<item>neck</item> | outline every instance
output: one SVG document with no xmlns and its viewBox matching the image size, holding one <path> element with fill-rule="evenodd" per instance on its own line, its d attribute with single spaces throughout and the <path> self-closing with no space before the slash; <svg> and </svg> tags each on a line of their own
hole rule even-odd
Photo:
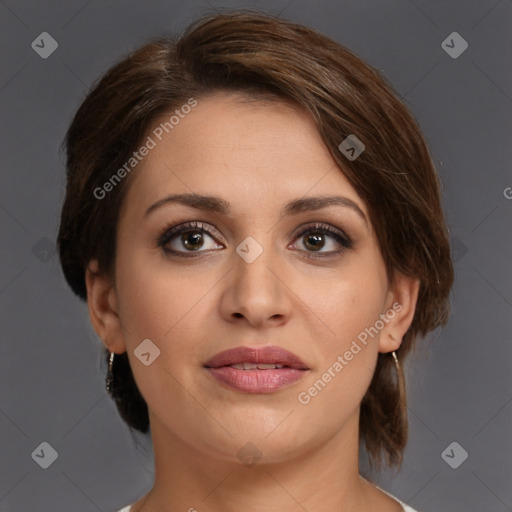
<svg viewBox="0 0 512 512">
<path fill-rule="evenodd" d="M 352 512 L 370 509 L 368 505 L 375 489 L 359 476 L 358 457 L 358 414 L 354 414 L 340 430 L 322 444 L 312 442 L 310 446 L 297 448 L 296 453 L 278 459 L 265 456 L 265 449 L 270 451 L 270 445 L 262 446 L 263 457 L 253 465 L 249 466 L 227 454 L 223 457 L 213 451 L 207 454 L 184 442 L 168 430 L 155 418 L 151 417 L 151 428 L 155 461 L 155 478 L 154 485 L 150 492 L 132 508 L 133 512 L 156 510 L 163 512 L 185 511 L 194 512 L 233 512 L 243 510 L 247 512 L 315 510 Z"/>
</svg>

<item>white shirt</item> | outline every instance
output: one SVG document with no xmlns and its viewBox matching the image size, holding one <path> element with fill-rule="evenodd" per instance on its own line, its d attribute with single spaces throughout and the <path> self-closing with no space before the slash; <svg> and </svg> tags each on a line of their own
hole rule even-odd
<svg viewBox="0 0 512 512">
<path fill-rule="evenodd" d="M 404 512 L 417 512 L 417 511 L 409 506 L 402 502 L 398 499 L 382 489 L 381 490 L 397 501 L 401 504 L 404 510 Z M 128 505 L 117 512 L 130 512 L 131 505 Z"/>
<path fill-rule="evenodd" d="M 374 487 L 376 487 L 383 492 L 395 500 L 399 502 L 402 506 L 404 510 L 404 512 L 417 512 L 416 510 L 409 506 L 404 503 L 400 500 L 383 489 L 377 486 Z M 121 511 L 122 512 L 129 512 L 129 509 Z"/>
</svg>

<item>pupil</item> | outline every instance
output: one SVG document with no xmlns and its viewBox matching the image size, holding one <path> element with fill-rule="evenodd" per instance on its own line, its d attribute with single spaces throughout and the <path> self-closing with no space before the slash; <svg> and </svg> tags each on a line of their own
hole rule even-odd
<svg viewBox="0 0 512 512">
<path fill-rule="evenodd" d="M 313 250 L 317 250 L 322 248 L 324 244 L 323 238 L 323 234 L 310 234 L 306 236 L 306 241 L 305 245 L 308 246 L 312 246 Z"/>
<path fill-rule="evenodd" d="M 200 248 L 202 244 L 202 234 L 199 232 L 190 232 L 182 235 L 181 239 L 185 247 L 187 247 L 191 249 L 196 250 Z M 192 239 L 192 243 L 188 243 L 191 241 Z M 195 244 L 199 244 L 200 245 L 195 245 Z M 192 234 L 189 233 L 194 233 Z"/>
</svg>

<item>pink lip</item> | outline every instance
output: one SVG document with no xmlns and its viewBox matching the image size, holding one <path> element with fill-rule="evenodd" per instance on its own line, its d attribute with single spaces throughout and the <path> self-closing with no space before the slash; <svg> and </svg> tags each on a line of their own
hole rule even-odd
<svg viewBox="0 0 512 512">
<path fill-rule="evenodd" d="M 216 368 L 244 362 L 269 364 L 273 363 L 287 366 L 297 369 L 309 369 L 302 360 L 292 353 L 286 350 L 276 346 L 267 346 L 254 348 L 248 347 L 239 347 L 232 349 L 226 350 L 217 354 L 208 360 L 204 366 L 211 368 Z"/>
<path fill-rule="evenodd" d="M 249 393 L 270 393 L 289 385 L 303 378 L 309 368 L 294 354 L 282 348 L 273 346 L 252 348 L 248 347 L 240 347 L 220 352 L 206 362 L 204 366 L 214 378 L 224 385 Z M 259 364 L 276 364 L 286 366 L 279 369 L 264 369 L 242 370 L 230 367 L 229 365 L 242 363 L 244 362 Z"/>
</svg>

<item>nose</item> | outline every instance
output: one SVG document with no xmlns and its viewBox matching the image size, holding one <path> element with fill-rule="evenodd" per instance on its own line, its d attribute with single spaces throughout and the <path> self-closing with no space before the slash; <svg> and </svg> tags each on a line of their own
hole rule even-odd
<svg viewBox="0 0 512 512">
<path fill-rule="evenodd" d="M 289 319 L 292 307 L 291 292 L 287 286 L 282 264 L 276 251 L 271 250 L 271 243 L 258 245 L 264 249 L 253 261 L 249 252 L 249 257 L 241 256 L 242 251 L 233 253 L 233 270 L 227 275 L 221 300 L 221 314 L 228 321 L 232 322 L 245 323 L 256 328 L 263 328 L 267 326 L 275 326 L 283 324 Z M 241 247 L 253 252 L 257 249 L 252 245 Z"/>
</svg>

